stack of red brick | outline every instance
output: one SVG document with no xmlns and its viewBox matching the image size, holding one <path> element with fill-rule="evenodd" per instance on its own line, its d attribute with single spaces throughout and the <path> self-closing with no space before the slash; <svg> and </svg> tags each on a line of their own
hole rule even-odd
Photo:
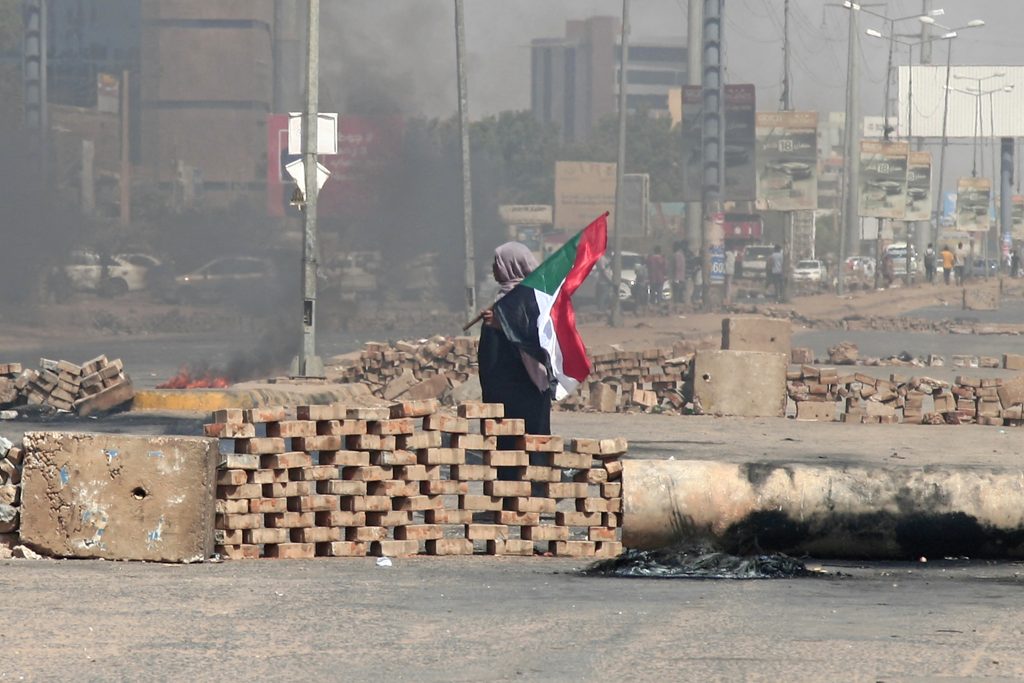
<svg viewBox="0 0 1024 683">
<path fill-rule="evenodd" d="M 440 411 L 437 400 L 396 402 L 389 407 L 305 406 L 292 411 L 283 408 L 217 411 L 205 432 L 222 440 L 223 462 L 218 477 L 217 551 L 229 558 L 342 556 L 487 553 L 497 555 L 531 555 L 538 552 L 580 557 L 608 557 L 620 554 L 619 531 L 622 505 L 619 456 L 627 451 L 624 439 L 574 439 L 567 449 L 560 436 L 527 436 L 522 420 L 503 418 L 503 406 L 473 402 L 459 405 L 456 414 Z M 515 438 L 516 450 L 498 450 L 501 435 Z"/>
<path fill-rule="evenodd" d="M 120 359 L 110 361 L 104 354 L 80 365 L 64 360 L 40 359 L 40 369 L 22 369 L 18 363 L 0 364 L 0 405 L 7 406 L 27 405 L 32 406 L 44 406 L 85 416 L 110 410 L 133 399 L 134 391 L 131 381 L 124 372 L 123 364 Z"/>
</svg>

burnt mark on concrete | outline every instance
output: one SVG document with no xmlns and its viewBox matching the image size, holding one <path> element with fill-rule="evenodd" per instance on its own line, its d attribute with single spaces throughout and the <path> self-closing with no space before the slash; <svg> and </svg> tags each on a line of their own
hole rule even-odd
<svg viewBox="0 0 1024 683">
<path fill-rule="evenodd" d="M 792 468 L 781 465 L 769 463 L 752 463 L 748 462 L 740 465 L 742 471 L 750 483 L 755 487 L 759 487 L 765 484 L 776 470 L 783 470 L 792 481 L 793 476 L 793 472 Z"/>
<path fill-rule="evenodd" d="M 963 556 L 982 559 L 1024 558 L 1024 530 L 1004 530 L 980 523 L 976 517 L 962 512 L 930 512 L 918 510 L 907 514 L 878 511 L 864 514 L 818 516 L 799 521 L 780 511 L 757 511 L 731 526 L 715 541 L 722 551 L 738 554 L 765 553 L 805 554 L 838 558 L 913 559 L 920 557 L 938 557 Z"/>
</svg>

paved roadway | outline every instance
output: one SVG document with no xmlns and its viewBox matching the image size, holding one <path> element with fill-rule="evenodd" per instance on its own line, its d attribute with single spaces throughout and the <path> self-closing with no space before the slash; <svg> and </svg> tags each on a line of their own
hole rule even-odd
<svg viewBox="0 0 1024 683">
<path fill-rule="evenodd" d="M 954 561 L 898 564 L 825 564 L 829 578 L 747 581 L 581 578 L 574 573 L 581 563 L 560 558 L 398 558 L 392 568 L 376 568 L 373 559 L 239 562 L 197 566 L 171 566 L 79 561 L 0 561 L 0 592 L 4 597 L 4 646 L 0 662 L 0 680 L 201 679 L 415 681 L 549 680 L 737 681 L 826 680 L 849 681 L 1020 680 L 1024 675 L 1021 565 Z"/>
</svg>

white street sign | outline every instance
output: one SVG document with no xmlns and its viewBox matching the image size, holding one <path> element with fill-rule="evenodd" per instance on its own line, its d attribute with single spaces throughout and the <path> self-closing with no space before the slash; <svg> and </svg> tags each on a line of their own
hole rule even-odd
<svg viewBox="0 0 1024 683">
<path fill-rule="evenodd" d="M 285 170 L 296 183 L 303 196 L 306 197 L 305 186 L 305 174 L 303 161 L 300 159 L 285 165 Z M 317 161 L 317 193 L 321 190 L 330 175 L 330 171 Z"/>
<path fill-rule="evenodd" d="M 318 114 L 317 139 L 317 154 L 334 155 L 338 154 L 338 113 L 319 113 Z M 302 153 L 302 131 L 303 113 L 290 112 L 288 128 L 288 154 L 293 155 L 298 155 Z"/>
</svg>

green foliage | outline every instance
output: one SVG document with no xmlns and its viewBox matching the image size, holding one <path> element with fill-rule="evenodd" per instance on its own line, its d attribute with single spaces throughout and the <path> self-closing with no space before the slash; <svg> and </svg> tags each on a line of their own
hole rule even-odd
<svg viewBox="0 0 1024 683">
<path fill-rule="evenodd" d="M 641 110 L 629 115 L 626 124 L 626 173 L 650 173 L 651 191 L 651 201 L 678 201 L 682 184 L 679 161 L 681 154 L 681 133 L 678 127 L 673 127 L 669 119 L 651 117 L 647 111 Z M 601 120 L 590 136 L 585 141 L 565 145 L 558 153 L 558 160 L 615 162 L 617 158 L 618 134 L 618 116 L 608 116 Z"/>
</svg>

